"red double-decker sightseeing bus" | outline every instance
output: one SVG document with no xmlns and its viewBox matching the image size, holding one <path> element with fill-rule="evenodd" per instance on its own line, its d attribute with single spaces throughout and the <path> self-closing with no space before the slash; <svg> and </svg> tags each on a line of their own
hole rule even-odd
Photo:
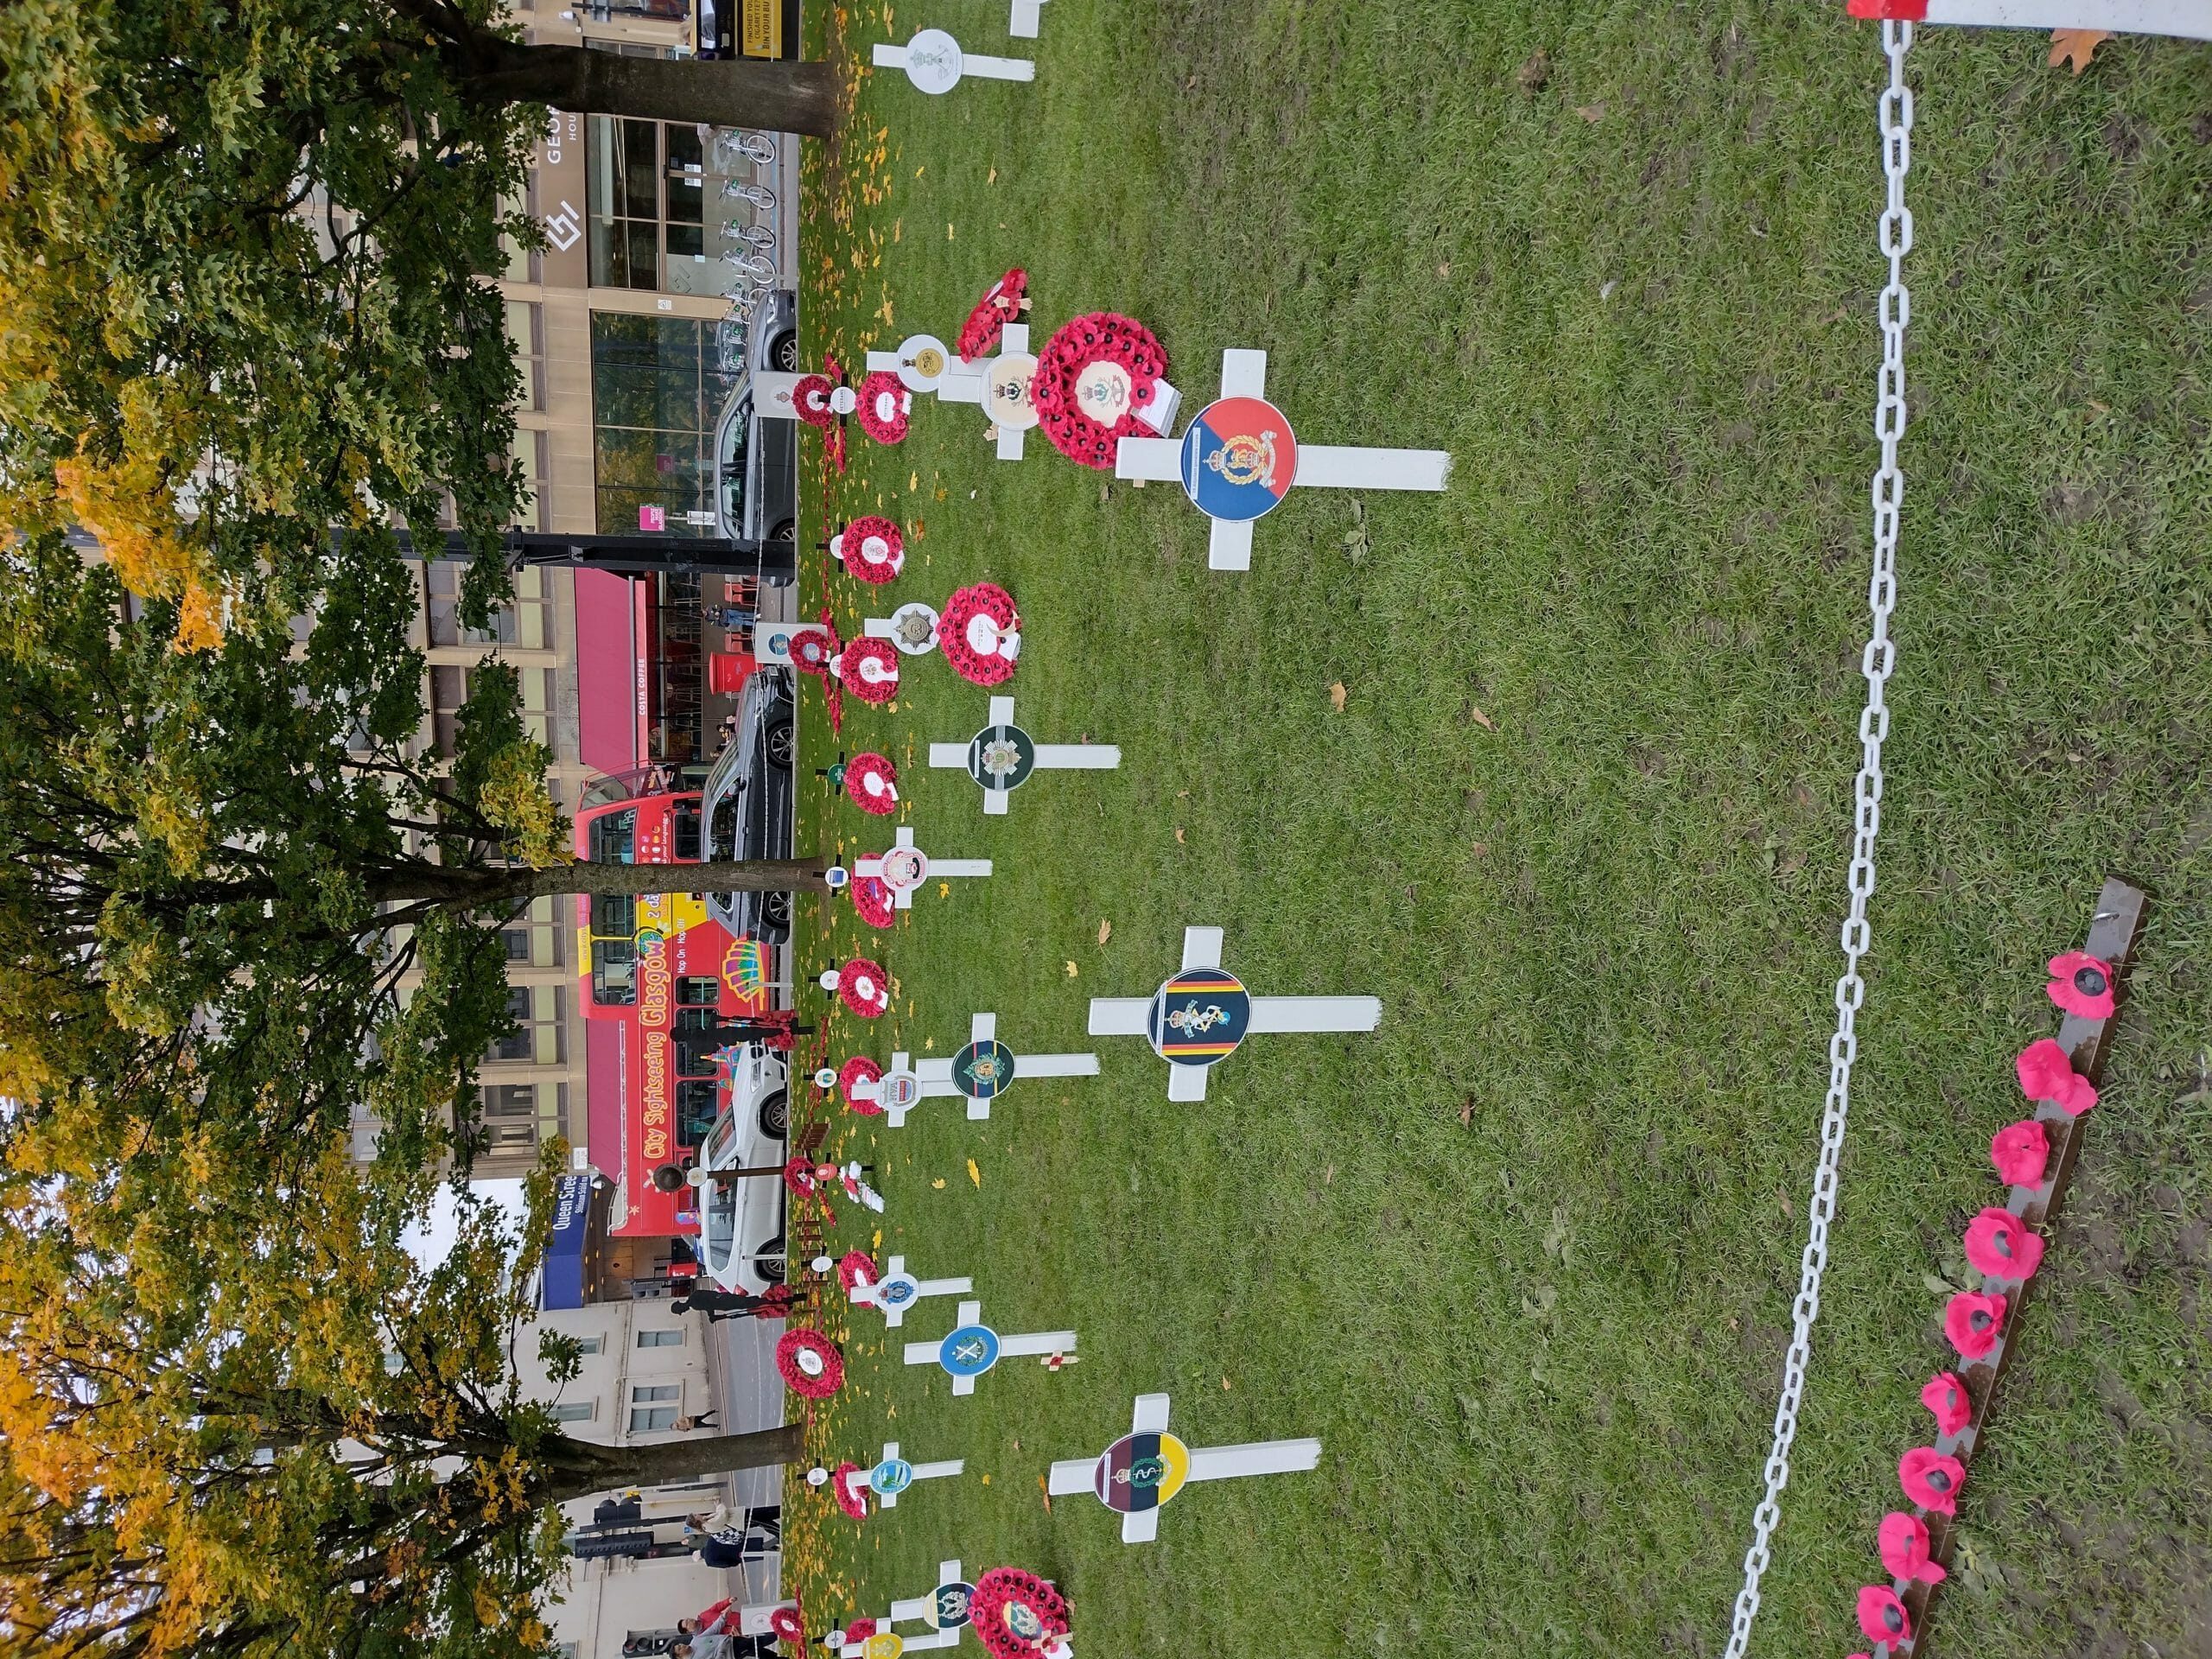
<svg viewBox="0 0 2212 1659">
<path fill-rule="evenodd" d="M 730 1019 L 768 1007 L 767 959 L 760 942 L 736 937 L 713 918 L 699 893 L 667 893 L 639 897 L 578 896 L 577 918 L 582 1007 L 588 1021 L 593 1154 L 601 1169 L 616 1180 L 623 1202 L 612 1234 L 663 1237 L 698 1229 L 693 1191 L 665 1193 L 653 1185 L 652 1173 L 664 1164 L 685 1162 L 714 1127 L 718 1101 L 715 1028 Z M 588 861 L 677 865 L 698 862 L 702 853 L 701 793 L 677 788 L 581 808 L 575 823 L 575 851 Z M 612 1133 L 620 1152 L 611 1158 L 602 1141 Z"/>
</svg>

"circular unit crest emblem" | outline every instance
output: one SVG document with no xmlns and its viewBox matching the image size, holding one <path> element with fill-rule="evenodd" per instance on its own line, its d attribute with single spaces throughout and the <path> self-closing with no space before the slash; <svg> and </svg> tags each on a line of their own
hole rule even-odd
<svg viewBox="0 0 2212 1659">
<path fill-rule="evenodd" d="M 912 1071 L 897 1071 L 886 1073 L 879 1082 L 879 1102 L 887 1109 L 908 1109 L 918 1104 L 923 1097 L 921 1079 Z"/>
<path fill-rule="evenodd" d="M 938 1629 L 955 1629 L 966 1625 L 969 1621 L 974 1586 L 966 1580 L 938 1586 L 934 1593 L 933 1622 Z"/>
<path fill-rule="evenodd" d="M 1191 969 L 1173 976 L 1156 994 L 1148 1018 L 1148 1037 L 1158 1055 L 1175 1065 L 1202 1066 L 1216 1064 L 1235 1050 L 1250 1027 L 1250 997 L 1236 976 L 1220 969 Z"/>
<path fill-rule="evenodd" d="M 1179 1492 L 1190 1475 L 1190 1453 L 1184 1443 L 1173 1434 L 1162 1432 L 1130 1433 L 1116 1441 L 1100 1458 L 1094 1471 L 1094 1491 L 1108 1508 L 1120 1513 L 1140 1513 L 1162 1506 Z"/>
<path fill-rule="evenodd" d="M 879 1496 L 891 1496 L 904 1491 L 913 1481 L 913 1469 L 911 1463 L 902 1459 L 888 1459 L 876 1465 L 868 1475 L 868 1484 Z"/>
<path fill-rule="evenodd" d="M 905 1643 L 902 1637 L 892 1631 L 879 1631 L 870 1636 L 863 1645 L 864 1659 L 899 1659 L 904 1649 Z"/>
<path fill-rule="evenodd" d="M 1006 1092 L 1016 1075 L 1015 1058 L 1010 1049 L 996 1039 L 986 1039 L 966 1046 L 955 1057 L 952 1063 L 952 1081 L 962 1094 L 973 1100 L 990 1100 Z"/>
<path fill-rule="evenodd" d="M 1191 499 L 1211 518 L 1235 522 L 1255 520 L 1279 505 L 1294 480 L 1297 467 L 1297 442 L 1286 416 L 1265 399 L 1239 397 L 1219 399 L 1201 410 L 1182 438 L 1181 482 Z"/>
<path fill-rule="evenodd" d="M 972 780 L 986 790 L 1012 790 L 1026 781 L 1035 768 L 1036 747 L 1027 732 L 1012 723 L 986 727 L 971 740 L 967 754 L 967 767 Z"/>
<path fill-rule="evenodd" d="M 938 1358 L 942 1368 L 956 1377 L 979 1376 L 991 1369 L 1000 1357 L 1001 1344 L 997 1332 L 981 1324 L 958 1326 L 941 1342 Z"/>
<path fill-rule="evenodd" d="M 887 1276 L 878 1281 L 872 1294 L 876 1303 L 884 1308 L 903 1307 L 915 1300 L 919 1294 L 918 1283 L 911 1274 L 901 1274 Z"/>
</svg>

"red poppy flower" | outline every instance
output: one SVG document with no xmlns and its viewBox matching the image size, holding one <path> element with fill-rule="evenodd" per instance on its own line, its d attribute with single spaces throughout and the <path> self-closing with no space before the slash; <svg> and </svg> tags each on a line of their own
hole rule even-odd
<svg viewBox="0 0 2212 1659">
<path fill-rule="evenodd" d="M 872 585 L 889 583 L 903 569 L 903 537 L 898 524 L 887 518 L 868 515 L 851 521 L 830 539 L 829 551 L 842 563 L 848 575 Z"/>
<path fill-rule="evenodd" d="M 876 752 L 865 752 L 853 757 L 845 767 L 843 787 L 849 798 L 860 810 L 874 816 L 887 816 L 896 811 L 899 803 L 896 767 L 887 757 Z"/>
<path fill-rule="evenodd" d="M 829 429 L 836 418 L 829 403 L 834 388 L 830 379 L 823 374 L 810 373 L 799 378 L 792 390 L 795 408 L 800 420 L 818 429 Z"/>
<path fill-rule="evenodd" d="M 810 1329 L 788 1330 L 775 1345 L 775 1361 L 780 1375 L 790 1390 L 807 1399 L 826 1399 L 836 1394 L 843 1379 L 844 1364 L 838 1347 L 819 1332 Z"/>
<path fill-rule="evenodd" d="M 869 959 L 856 957 L 845 963 L 838 971 L 837 995 L 852 1012 L 863 1018 L 875 1019 L 888 1010 L 889 993 L 887 971 L 879 963 Z"/>
<path fill-rule="evenodd" d="M 841 1257 L 836 1266 L 836 1273 L 842 1290 L 849 1296 L 861 1286 L 874 1283 L 880 1275 L 874 1259 L 865 1252 L 853 1249 Z"/>
<path fill-rule="evenodd" d="M 804 1198 L 814 1196 L 818 1185 L 815 1173 L 815 1166 L 806 1158 L 795 1155 L 789 1160 L 785 1166 L 782 1179 L 789 1192 L 794 1196 Z"/>
<path fill-rule="evenodd" d="M 837 1087 L 844 1095 L 849 1109 L 861 1115 L 880 1115 L 885 1109 L 878 1101 L 855 1099 L 853 1089 L 856 1084 L 879 1082 L 883 1074 L 881 1066 L 866 1056 L 853 1056 L 840 1069 L 836 1079 Z"/>
<path fill-rule="evenodd" d="M 2050 1100 L 2070 1115 L 2076 1117 L 2095 1105 L 2099 1093 L 2088 1080 L 2075 1071 L 2066 1051 L 2055 1040 L 2043 1038 L 2031 1044 L 2016 1059 L 2016 1076 L 2024 1094 L 2031 1100 Z"/>
<path fill-rule="evenodd" d="M 1948 1516 L 1955 1513 L 1957 1494 L 1966 1478 L 1965 1467 L 1957 1459 L 1946 1456 L 1929 1447 L 1916 1447 L 1906 1452 L 1898 1464 L 1898 1479 L 1906 1497 L 1923 1509 Z"/>
<path fill-rule="evenodd" d="M 2000 1179 L 2011 1185 L 2035 1186 L 2042 1185 L 2048 1161 L 2050 1147 L 2046 1128 L 2037 1120 L 2029 1118 L 2007 1126 L 1992 1137 L 1990 1158 Z"/>
<path fill-rule="evenodd" d="M 1020 645 L 1019 613 L 1009 593 L 995 584 L 983 582 L 959 589 L 950 596 L 938 618 L 938 645 L 956 672 L 973 683 L 988 686 L 1001 683 L 1014 674 Z"/>
<path fill-rule="evenodd" d="M 957 339 L 956 351 L 962 359 L 973 359 L 989 355 L 999 344 L 1005 324 L 1016 320 L 1026 306 L 1027 273 L 1021 268 L 1013 268 L 993 285 L 964 321 Z"/>
<path fill-rule="evenodd" d="M 900 442 L 907 434 L 913 394 L 891 372 L 880 371 L 866 375 L 858 391 L 859 400 L 855 416 L 865 434 L 880 444 L 893 445 Z"/>
<path fill-rule="evenodd" d="M 1963 1241 L 1968 1263 L 1989 1281 L 2026 1281 L 2038 1269 L 2044 1249 L 2044 1241 L 2005 1209 L 1992 1207 L 1983 1209 L 1967 1227 Z"/>
<path fill-rule="evenodd" d="M 1001 1567 L 989 1570 L 976 1580 L 969 1605 L 970 1624 L 987 1651 L 997 1659 L 1033 1659 L 1053 1647 L 1071 1629 L 1067 1603 L 1050 1582 L 1020 1569 Z"/>
<path fill-rule="evenodd" d="M 899 654 L 891 641 L 883 639 L 864 638 L 844 644 L 834 664 L 841 685 L 865 702 L 878 705 L 890 702 L 898 694 L 899 681 Z"/>
<path fill-rule="evenodd" d="M 1158 384 L 1168 368 L 1166 355 L 1155 335 L 1136 321 L 1107 312 L 1077 318 L 1051 336 L 1039 359 L 1039 367 L 1032 386 L 1032 399 L 1047 440 L 1064 454 L 1080 464 L 1111 471 L 1120 437 L 1159 435 L 1137 414 L 1158 395 Z"/>
<path fill-rule="evenodd" d="M 1961 1433 L 1972 1421 L 1972 1402 L 1965 1386 L 1953 1372 L 1946 1371 L 1936 1374 L 1924 1385 L 1920 1396 L 1922 1402 L 1933 1414 L 1939 1433 L 1948 1435 Z"/>
<path fill-rule="evenodd" d="M 770 1613 L 768 1622 L 771 1632 L 780 1643 L 804 1643 L 805 1638 L 803 1621 L 797 1607 L 779 1606 Z"/>
<path fill-rule="evenodd" d="M 2047 965 L 2051 978 L 2045 989 L 2052 1002 L 2066 1013 L 2093 1020 L 2108 1019 L 2114 1013 L 2113 970 L 2109 963 L 2082 951 L 2069 951 L 2050 959 Z"/>
<path fill-rule="evenodd" d="M 1892 1511 L 1885 1515 L 1878 1529 L 1878 1551 L 1886 1569 L 1896 1578 L 1932 1583 L 1941 1582 L 1948 1576 L 1945 1569 L 1931 1560 L 1929 1529 L 1920 1518 L 1906 1512 Z"/>
<path fill-rule="evenodd" d="M 1964 1358 L 1970 1361 L 1984 1358 L 1993 1350 L 1999 1338 L 2007 1300 L 2002 1294 L 1989 1293 L 1961 1293 L 1953 1296 L 1946 1307 L 1945 1327 L 1947 1337 Z"/>
<path fill-rule="evenodd" d="M 895 921 L 894 900 L 889 888 L 879 875 L 855 877 L 848 888 L 858 916 L 868 925 L 878 929 L 890 929 Z"/>
<path fill-rule="evenodd" d="M 836 1467 L 829 1484 L 839 1508 L 850 1518 L 865 1521 L 868 1513 L 865 1493 L 854 1491 L 855 1483 L 848 1478 L 861 1473 L 857 1465 L 845 1461 Z"/>
<path fill-rule="evenodd" d="M 1887 1586 L 1871 1586 L 1863 1587 L 1859 1593 L 1857 1611 L 1859 1624 L 1863 1634 L 1873 1642 L 1886 1642 L 1894 1645 L 1910 1641 L 1911 1625 L 1903 1604 Z"/>
<path fill-rule="evenodd" d="M 868 1617 L 850 1621 L 844 1628 L 847 1645 L 863 1643 L 876 1631 L 875 1621 Z"/>
</svg>

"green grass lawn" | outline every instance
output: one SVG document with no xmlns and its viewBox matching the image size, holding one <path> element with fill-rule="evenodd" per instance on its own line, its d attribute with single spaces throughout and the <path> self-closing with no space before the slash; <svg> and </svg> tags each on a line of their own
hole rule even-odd
<svg viewBox="0 0 2212 1659">
<path fill-rule="evenodd" d="M 805 765 L 864 747 L 891 752 L 925 848 L 999 864 L 876 936 L 840 900 L 802 919 L 804 964 L 866 950 L 899 981 L 891 1018 L 834 1025 L 834 1052 L 953 1050 L 980 1007 L 1020 1049 L 1081 1048 L 1088 997 L 1147 993 L 1173 965 L 1185 924 L 1218 924 L 1255 990 L 1379 994 L 1377 1034 L 1256 1041 L 1185 1109 L 1140 1043 L 1103 1039 L 1101 1079 L 1019 1085 L 985 1126 L 933 1103 L 900 1133 L 840 1116 L 842 1144 L 881 1164 L 882 1245 L 926 1274 L 969 1274 L 1001 1329 L 1078 1328 L 1083 1363 L 1059 1376 L 1012 1361 L 962 1401 L 896 1349 L 948 1328 L 950 1308 L 851 1322 L 855 1381 L 817 1423 L 818 1450 L 868 1464 L 884 1439 L 969 1466 L 858 1529 L 828 1510 L 791 1517 L 793 1576 L 812 1613 L 841 1618 L 925 1589 L 938 1559 L 1030 1567 L 1063 1583 L 1087 1654 L 1713 1653 L 1722 1643 L 1768 1441 L 1824 1082 L 1860 696 L 1875 331 L 1878 39 L 1830 5 L 1053 0 L 1039 42 L 1008 44 L 1002 0 L 817 18 L 812 50 L 849 54 L 857 103 L 840 146 L 809 160 L 807 352 L 844 357 L 958 322 L 1006 266 L 1030 270 L 1039 334 L 1098 308 L 1150 324 L 1192 410 L 1211 395 L 1224 346 L 1258 346 L 1303 439 L 1449 447 L 1449 493 L 1365 499 L 1363 548 L 1347 495 L 1304 491 L 1260 526 L 1250 573 L 1209 573 L 1205 523 L 1173 486 L 1135 490 L 1052 453 L 995 464 L 976 410 L 920 402 L 910 439 L 808 489 L 807 524 L 879 509 L 910 525 L 909 569 L 888 591 L 830 581 L 841 623 L 987 576 L 1013 589 L 1027 624 L 1017 706 L 1040 740 L 1118 742 L 1122 771 L 1039 779 L 1000 820 L 925 750 L 982 724 L 986 694 L 924 659 L 893 712 L 849 702 L 841 738 L 812 722 Z M 1900 1452 L 1929 1438 L 1917 1388 L 1945 1360 L 1939 1293 L 1967 1217 L 1999 1195 L 1984 1148 L 2018 1109 L 2012 1056 L 2052 1026 L 2039 960 L 2078 940 L 2107 871 L 2148 887 L 2156 902 L 2106 1094 L 1962 1519 L 1971 1569 L 1937 1616 L 1938 1648 L 2058 1656 L 2212 1651 L 2212 1348 L 2207 1327 L 2212 644 L 2206 350 L 2212 331 L 2212 51 L 2129 40 L 2073 80 L 2031 36 L 1935 33 L 1917 47 L 1912 397 L 1881 881 L 1841 1217 L 1758 1651 L 1841 1655 Z M 1044 1470 L 1123 1433 L 1135 1393 L 1166 1389 L 1192 1444 L 1313 1433 L 1327 1447 L 1319 1474 L 1192 1490 L 1140 1549 L 1087 1497 L 1043 1503 Z M 1033 86 L 974 82 L 938 100 L 856 65 L 925 23 L 1039 62 Z M 888 841 L 883 823 L 810 792 L 800 842 L 855 856 Z"/>
</svg>

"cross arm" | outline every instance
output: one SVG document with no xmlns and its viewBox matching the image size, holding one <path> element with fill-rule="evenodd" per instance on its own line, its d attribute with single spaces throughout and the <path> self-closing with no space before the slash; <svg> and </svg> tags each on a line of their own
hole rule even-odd
<svg viewBox="0 0 2212 1659">
<path fill-rule="evenodd" d="M 1097 1461 L 1095 1458 L 1058 1460 L 1052 1464 L 1048 1478 L 1048 1493 L 1052 1496 L 1066 1496 L 1093 1491 L 1093 1475 Z"/>
</svg>

